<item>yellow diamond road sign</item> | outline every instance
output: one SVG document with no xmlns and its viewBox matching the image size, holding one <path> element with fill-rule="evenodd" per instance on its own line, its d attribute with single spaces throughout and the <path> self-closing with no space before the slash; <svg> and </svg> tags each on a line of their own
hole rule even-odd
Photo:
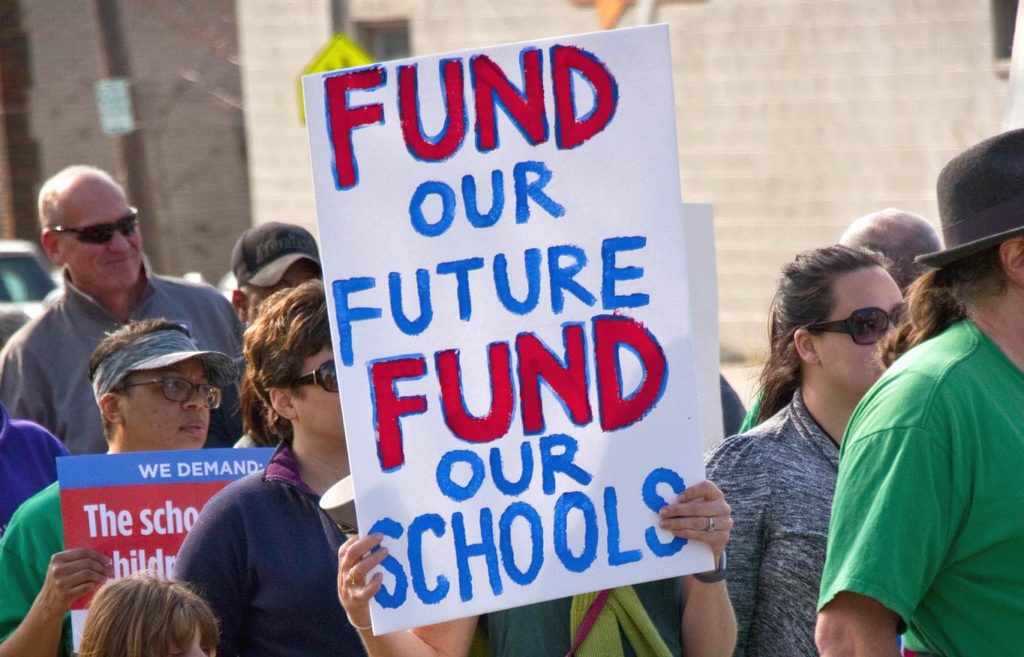
<svg viewBox="0 0 1024 657">
<path fill-rule="evenodd" d="M 305 123 L 303 94 L 301 76 L 322 72 L 367 65 L 373 63 L 372 57 L 357 44 L 341 34 L 336 34 L 318 53 L 314 58 L 302 71 L 298 80 L 299 118 L 301 122 Z"/>
</svg>

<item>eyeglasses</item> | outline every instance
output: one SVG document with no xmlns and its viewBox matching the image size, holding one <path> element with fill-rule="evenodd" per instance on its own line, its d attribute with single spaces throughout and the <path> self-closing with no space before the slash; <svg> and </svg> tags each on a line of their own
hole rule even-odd
<svg viewBox="0 0 1024 657">
<path fill-rule="evenodd" d="M 208 384 L 195 384 L 183 379 L 174 377 L 166 377 L 128 383 L 121 386 L 125 389 L 137 386 L 159 384 L 163 395 L 167 400 L 181 403 L 188 402 L 192 397 L 194 391 L 198 392 L 201 401 L 211 410 L 217 409 L 220 405 L 222 400 L 222 391 L 219 387 Z"/>
<path fill-rule="evenodd" d="M 110 241 L 117 232 L 126 237 L 132 235 L 137 229 L 138 214 L 137 209 L 131 208 L 128 214 L 114 222 L 95 224 L 81 228 L 74 228 L 59 226 L 54 226 L 50 229 L 59 233 L 69 233 L 74 235 L 79 242 L 93 244 L 104 244 Z"/>
<path fill-rule="evenodd" d="M 302 385 L 317 384 L 324 390 L 336 394 L 339 390 L 335 361 L 329 360 L 323 363 L 314 371 L 301 376 L 294 381 L 293 386 L 297 387 Z"/>
<path fill-rule="evenodd" d="M 847 318 L 835 321 L 814 323 L 805 327 L 809 332 L 835 332 L 848 334 L 857 345 L 869 345 L 877 343 L 892 326 L 898 325 L 902 317 L 904 304 L 900 304 L 889 313 L 877 307 L 871 307 L 854 310 Z"/>
</svg>

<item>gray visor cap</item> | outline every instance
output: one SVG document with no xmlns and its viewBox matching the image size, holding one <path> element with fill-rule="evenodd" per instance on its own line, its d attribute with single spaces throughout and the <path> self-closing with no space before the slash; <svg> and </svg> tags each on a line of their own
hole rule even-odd
<svg viewBox="0 0 1024 657">
<path fill-rule="evenodd" d="M 232 359 L 223 353 L 212 351 L 181 351 L 158 356 L 136 363 L 129 368 L 129 372 L 158 369 L 168 367 L 193 358 L 198 358 L 204 366 L 210 384 L 222 388 L 227 387 L 234 383 L 238 375 L 237 369 Z"/>
</svg>

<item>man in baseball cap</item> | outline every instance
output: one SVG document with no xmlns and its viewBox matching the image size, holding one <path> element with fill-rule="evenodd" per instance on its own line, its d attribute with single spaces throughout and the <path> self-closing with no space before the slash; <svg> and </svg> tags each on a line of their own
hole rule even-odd
<svg viewBox="0 0 1024 657">
<path fill-rule="evenodd" d="M 278 222 L 268 222 L 250 228 L 240 236 L 234 247 L 231 260 L 233 272 L 237 282 L 237 289 L 233 291 L 231 301 L 237 315 L 242 322 L 250 322 L 254 319 L 259 306 L 267 297 L 279 290 L 293 287 L 311 278 L 320 278 L 322 274 L 317 245 L 312 235 L 300 226 Z"/>
<path fill-rule="evenodd" d="M 987 139 L 955 157 L 940 173 L 937 190 L 945 249 L 919 256 L 918 261 L 937 269 L 924 274 L 908 291 L 908 320 L 882 344 L 883 358 L 894 363 L 859 404 L 851 418 L 842 442 L 820 598 L 816 639 L 822 656 L 897 656 L 897 633 L 903 633 L 905 655 L 1020 655 L 1024 639 L 1024 570 L 1019 565 L 1024 550 L 1024 488 L 1019 480 L 1024 467 L 1024 129 Z"/>
</svg>

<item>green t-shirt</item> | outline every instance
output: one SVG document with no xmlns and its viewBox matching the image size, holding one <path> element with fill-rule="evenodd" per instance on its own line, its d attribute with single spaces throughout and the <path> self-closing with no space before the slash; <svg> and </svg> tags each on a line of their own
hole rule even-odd
<svg viewBox="0 0 1024 657">
<path fill-rule="evenodd" d="M 872 597 L 902 617 L 908 628 L 904 638 L 909 649 L 949 656 L 1020 654 L 1024 647 L 1024 489 L 1024 374 L 971 321 L 963 321 L 904 355 L 880 380 L 855 409 L 842 444 L 819 609 L 844 590 Z"/>
<path fill-rule="evenodd" d="M 65 550 L 58 484 L 55 482 L 24 502 L 14 514 L 0 542 L 0 626 L 0 642 L 6 639 L 18 626 L 26 615 L 43 585 L 52 554 Z M 61 649 L 58 654 L 62 656 L 71 654 L 71 637 L 70 614 L 65 614 L 62 635 Z"/>
<path fill-rule="evenodd" d="M 739 429 L 736 434 L 741 434 L 746 433 L 759 424 L 758 419 L 761 409 L 762 394 L 759 389 L 755 394 L 751 402 L 751 407 L 747 412 Z"/>
<path fill-rule="evenodd" d="M 528 655 L 532 657 L 563 657 L 571 647 L 570 624 L 571 597 L 548 601 L 491 613 L 483 617 L 490 646 L 490 657 L 512 657 Z M 675 656 L 681 656 L 682 583 L 679 577 L 632 585 L 657 631 Z M 633 657 L 636 653 L 623 637 L 623 648 L 625 657 Z"/>
</svg>

